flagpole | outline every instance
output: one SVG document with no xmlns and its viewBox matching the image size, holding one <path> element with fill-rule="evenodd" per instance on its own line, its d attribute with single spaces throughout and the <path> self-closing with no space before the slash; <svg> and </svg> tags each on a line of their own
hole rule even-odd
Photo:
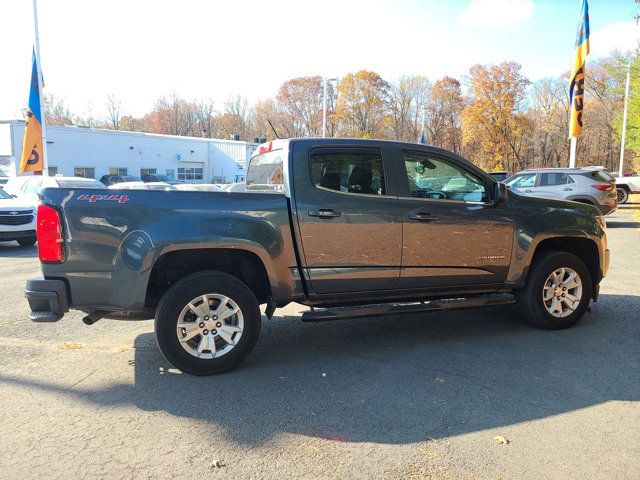
<svg viewBox="0 0 640 480">
<path fill-rule="evenodd" d="M 627 115 L 630 84 L 631 60 L 629 60 L 627 66 L 624 103 L 623 112 L 622 132 L 621 141 L 621 148 L 619 164 L 618 178 L 623 178 L 623 168 L 625 148 L 626 134 Z"/>
<path fill-rule="evenodd" d="M 576 158 L 577 137 L 571 137 L 570 140 L 570 151 L 569 168 L 575 168 Z"/>
<path fill-rule="evenodd" d="M 43 87 L 40 52 L 37 7 L 37 0 L 33 0 L 34 25 L 35 27 L 35 47 L 37 71 L 38 89 L 41 114 L 42 145 L 43 165 L 43 169 L 42 173 L 44 176 L 48 176 L 48 160 L 46 134 L 46 122 L 44 112 Z"/>
</svg>

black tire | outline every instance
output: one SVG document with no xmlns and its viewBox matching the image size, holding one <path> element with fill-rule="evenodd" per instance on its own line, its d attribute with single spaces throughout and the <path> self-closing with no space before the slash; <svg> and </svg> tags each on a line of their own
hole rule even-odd
<svg viewBox="0 0 640 480">
<path fill-rule="evenodd" d="M 571 327 L 582 318 L 588 307 L 592 294 L 592 281 L 589 271 L 581 259 L 574 255 L 563 251 L 547 251 L 537 255 L 529 272 L 525 287 L 515 293 L 516 299 L 516 305 L 523 319 L 535 327 L 546 329 L 562 329 Z M 557 317 L 548 312 L 543 300 L 543 292 L 546 281 L 551 273 L 563 267 L 568 267 L 574 270 L 580 278 L 582 287 L 582 295 L 578 305 L 572 313 L 565 317 Z"/>
<path fill-rule="evenodd" d="M 30 237 L 26 238 L 17 240 L 18 244 L 22 246 L 29 247 L 35 245 L 36 241 L 37 241 L 36 237 Z"/>
<path fill-rule="evenodd" d="M 174 366 L 184 372 L 194 375 L 211 375 L 226 372 L 238 366 L 249 356 L 257 341 L 261 327 L 261 315 L 257 300 L 249 288 L 237 278 L 226 273 L 211 271 L 205 271 L 192 274 L 175 283 L 163 296 L 156 311 L 155 328 L 157 343 L 164 357 Z M 214 293 L 227 296 L 236 303 L 242 312 L 244 327 L 240 340 L 232 349 L 220 357 L 209 359 L 198 358 L 185 350 L 181 345 L 176 332 L 178 319 L 184 307 L 197 296 Z"/>
<path fill-rule="evenodd" d="M 618 187 L 619 188 L 616 188 L 617 199 L 617 203 L 619 204 L 623 204 L 627 202 L 629 198 L 629 193 L 627 189 Z"/>
</svg>

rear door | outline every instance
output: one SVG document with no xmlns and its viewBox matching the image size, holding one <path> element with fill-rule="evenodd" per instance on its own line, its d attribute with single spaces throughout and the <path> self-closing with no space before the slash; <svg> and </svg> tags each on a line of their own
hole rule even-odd
<svg viewBox="0 0 640 480">
<path fill-rule="evenodd" d="M 540 197 L 556 199 L 563 199 L 569 197 L 575 190 L 575 183 L 567 174 L 560 172 L 544 172 L 539 174 L 539 179 L 537 187 L 536 185 L 534 195 Z"/>
<path fill-rule="evenodd" d="M 392 289 L 397 287 L 399 275 L 402 240 L 402 216 L 395 193 L 393 174 L 389 166 L 390 157 L 388 151 L 372 142 L 370 146 L 342 142 L 336 145 L 303 146 L 298 143 L 294 149 L 294 180 L 296 211 L 305 270 L 314 292 L 323 294 Z"/>
<path fill-rule="evenodd" d="M 513 237 L 513 222 L 511 210 L 507 205 L 494 206 L 491 199 L 494 182 L 453 157 L 437 151 L 403 149 L 397 151 L 399 175 L 398 191 L 403 217 L 403 243 L 402 266 L 399 284 L 400 288 L 431 288 L 501 284 L 505 280 L 510 260 Z"/>
</svg>

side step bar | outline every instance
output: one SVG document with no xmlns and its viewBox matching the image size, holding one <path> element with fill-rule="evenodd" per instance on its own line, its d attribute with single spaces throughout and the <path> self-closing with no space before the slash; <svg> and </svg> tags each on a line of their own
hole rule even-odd
<svg viewBox="0 0 640 480">
<path fill-rule="evenodd" d="M 506 305 L 514 303 L 516 298 L 509 294 L 492 294 L 471 297 L 467 298 L 436 300 L 420 302 L 377 304 L 345 307 L 315 308 L 304 312 L 301 318 L 303 322 L 317 322 L 350 318 L 391 315 L 413 313 L 472 308 Z"/>
</svg>

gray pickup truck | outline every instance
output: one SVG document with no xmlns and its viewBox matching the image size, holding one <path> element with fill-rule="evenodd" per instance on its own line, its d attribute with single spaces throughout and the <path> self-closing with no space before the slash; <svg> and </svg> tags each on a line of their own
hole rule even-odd
<svg viewBox="0 0 640 480">
<path fill-rule="evenodd" d="M 238 365 L 252 352 L 261 328 L 261 303 L 270 319 L 276 308 L 294 302 L 313 307 L 302 315 L 303 321 L 321 321 L 358 316 L 404 313 L 515 303 L 525 319 L 536 326 L 552 330 L 575 325 L 595 299 L 609 263 L 605 222 L 596 207 L 573 202 L 519 196 L 469 162 L 449 152 L 421 145 L 386 141 L 333 139 L 276 140 L 260 146 L 247 167 L 247 193 L 169 191 L 42 189 L 37 231 L 43 279 L 30 279 L 25 287 L 33 321 L 56 322 L 71 308 L 84 311 L 86 325 L 103 318 L 154 319 L 158 345 L 169 362 L 185 372 L 200 375 L 220 373 Z"/>
</svg>

